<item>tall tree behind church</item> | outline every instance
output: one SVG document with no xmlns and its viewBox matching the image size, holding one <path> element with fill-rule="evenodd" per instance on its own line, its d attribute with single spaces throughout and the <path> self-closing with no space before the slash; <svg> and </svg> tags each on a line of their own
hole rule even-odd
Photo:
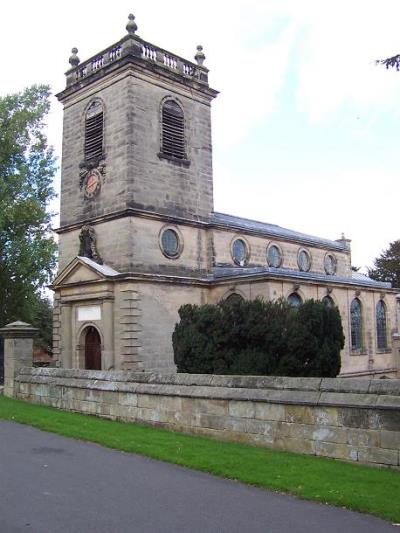
<svg viewBox="0 0 400 533">
<path fill-rule="evenodd" d="M 400 287 L 400 240 L 396 240 L 389 245 L 388 249 L 384 250 L 380 256 L 374 260 L 374 266 L 368 270 L 368 275 L 373 279 L 386 282 L 391 282 L 393 287 Z"/>
<path fill-rule="evenodd" d="M 19 93 L 0 97 L 0 326 L 17 319 L 35 323 L 36 319 L 37 303 L 44 285 L 49 282 L 55 265 L 56 244 L 50 233 L 51 214 L 47 211 L 50 200 L 55 196 L 52 182 L 56 169 L 52 148 L 47 145 L 47 139 L 44 133 L 45 119 L 49 109 L 49 88 L 45 86 L 33 86 Z"/>
</svg>

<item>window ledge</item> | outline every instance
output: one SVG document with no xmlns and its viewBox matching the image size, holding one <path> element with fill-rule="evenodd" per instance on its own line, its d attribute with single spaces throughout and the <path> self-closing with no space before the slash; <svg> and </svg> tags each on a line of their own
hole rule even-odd
<svg viewBox="0 0 400 533">
<path fill-rule="evenodd" d="M 364 349 L 360 349 L 356 350 L 351 350 L 350 355 L 353 356 L 363 356 L 368 355 L 366 350 Z"/>
<path fill-rule="evenodd" d="M 392 352 L 392 349 L 388 347 L 389 348 L 381 349 L 377 349 L 376 353 L 379 354 L 387 354 Z"/>
<path fill-rule="evenodd" d="M 157 154 L 160 159 L 164 159 L 170 162 L 180 166 L 189 167 L 191 163 L 190 160 L 186 159 L 182 159 L 172 156 L 171 156 L 161 152 Z"/>
</svg>

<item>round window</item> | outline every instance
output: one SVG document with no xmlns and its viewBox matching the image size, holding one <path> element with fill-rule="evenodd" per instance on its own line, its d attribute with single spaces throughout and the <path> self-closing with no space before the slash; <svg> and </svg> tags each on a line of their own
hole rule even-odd
<svg viewBox="0 0 400 533">
<path fill-rule="evenodd" d="M 232 256 L 235 263 L 236 264 L 240 266 L 244 266 L 246 264 L 248 252 L 246 243 L 241 239 L 237 239 L 233 242 L 232 249 Z"/>
<path fill-rule="evenodd" d="M 176 257 L 179 253 L 179 238 L 177 232 L 171 229 L 166 229 L 162 234 L 161 238 L 161 242 L 162 250 L 165 255 L 169 257 Z"/>
<path fill-rule="evenodd" d="M 331 275 L 335 274 L 336 270 L 336 261 L 335 257 L 331 254 L 327 254 L 325 257 L 324 262 L 324 266 L 326 274 Z"/>
<path fill-rule="evenodd" d="M 311 261 L 309 253 L 305 250 L 300 250 L 299 254 L 298 255 L 298 265 L 300 270 L 306 272 L 310 270 L 311 265 Z"/>
<path fill-rule="evenodd" d="M 272 245 L 268 248 L 267 253 L 267 261 L 269 266 L 272 267 L 277 268 L 280 266 L 282 258 L 280 250 L 276 245 Z"/>
</svg>

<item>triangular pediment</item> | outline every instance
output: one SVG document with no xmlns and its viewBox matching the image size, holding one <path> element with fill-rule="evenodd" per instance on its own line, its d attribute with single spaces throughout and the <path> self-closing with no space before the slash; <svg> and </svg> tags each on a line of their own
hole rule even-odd
<svg viewBox="0 0 400 533">
<path fill-rule="evenodd" d="M 54 288 L 69 284 L 76 284 L 95 281 L 107 280 L 118 275 L 120 273 L 106 265 L 99 265 L 89 258 L 77 256 L 58 274 L 51 287 Z"/>
</svg>

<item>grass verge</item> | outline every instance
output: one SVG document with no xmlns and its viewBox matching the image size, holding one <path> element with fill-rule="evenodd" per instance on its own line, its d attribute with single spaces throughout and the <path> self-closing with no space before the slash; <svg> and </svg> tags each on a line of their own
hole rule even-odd
<svg viewBox="0 0 400 533">
<path fill-rule="evenodd" d="M 367 513 L 395 522 L 400 522 L 400 472 L 392 470 L 350 464 L 326 458 L 301 455 L 241 444 L 223 442 L 196 436 L 192 436 L 136 424 L 119 422 L 58 410 L 0 396 L 0 419 L 13 421 L 65 436 L 97 443 L 106 447 L 139 454 L 264 488 L 287 493 L 309 500 L 313 500 Z"/>
</svg>

